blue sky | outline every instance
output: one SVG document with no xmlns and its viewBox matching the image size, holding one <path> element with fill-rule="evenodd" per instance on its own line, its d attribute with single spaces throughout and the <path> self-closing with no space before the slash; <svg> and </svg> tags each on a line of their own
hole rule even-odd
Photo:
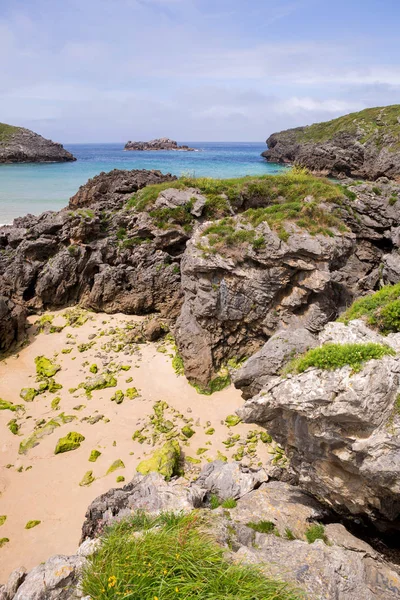
<svg viewBox="0 0 400 600">
<path fill-rule="evenodd" d="M 50 0 L 0 0 L 0 51 L 2 58 L 0 81 L 0 121 L 26 126 L 60 142 L 100 142 L 168 136 L 183 141 L 263 141 L 270 133 L 284 128 L 325 120 L 370 106 L 400 103 L 400 0 Z"/>
</svg>

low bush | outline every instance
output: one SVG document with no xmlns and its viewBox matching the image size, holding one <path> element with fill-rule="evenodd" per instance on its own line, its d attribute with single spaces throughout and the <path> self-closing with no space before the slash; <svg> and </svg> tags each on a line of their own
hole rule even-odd
<svg viewBox="0 0 400 600">
<path fill-rule="evenodd" d="M 400 331 L 400 283 L 393 285 L 387 285 L 377 292 L 356 300 L 341 316 L 338 320 L 346 324 L 350 321 L 355 319 L 362 318 L 370 325 L 376 328 L 384 334 Z"/>
<path fill-rule="evenodd" d="M 395 355 L 395 351 L 388 346 L 374 343 L 358 344 L 360 343 L 338 344 L 329 343 L 317 348 L 312 349 L 292 361 L 287 367 L 286 372 L 290 372 L 301 373 L 310 367 L 316 367 L 320 369 L 333 370 L 346 366 L 350 366 L 354 372 L 359 372 L 365 362 L 372 359 L 380 359 L 386 355 Z"/>
<path fill-rule="evenodd" d="M 104 600 L 112 598 L 122 598 L 132 600 L 168 600 L 177 598 L 207 600 L 256 600 L 295 600 L 299 597 L 291 587 L 284 583 L 267 578 L 255 567 L 229 563 L 224 557 L 224 552 L 200 526 L 199 518 L 195 513 L 187 516 L 166 513 L 154 518 L 138 513 L 131 518 L 114 525 L 106 531 L 99 551 L 89 559 L 83 575 L 82 589 L 84 594 L 96 600 Z M 138 536 L 135 532 L 142 530 L 142 534 Z"/>
</svg>

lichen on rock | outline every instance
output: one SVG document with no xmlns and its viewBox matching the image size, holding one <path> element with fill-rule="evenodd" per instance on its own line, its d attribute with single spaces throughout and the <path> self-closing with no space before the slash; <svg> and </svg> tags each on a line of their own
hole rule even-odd
<svg viewBox="0 0 400 600">
<path fill-rule="evenodd" d="M 75 432 L 69 432 L 67 435 L 59 439 L 55 448 L 54 454 L 58 454 L 68 452 L 79 448 L 81 443 L 86 438 L 82 434 Z"/>
<path fill-rule="evenodd" d="M 181 453 L 179 443 L 175 440 L 170 440 L 164 444 L 161 448 L 155 451 L 151 457 L 142 461 L 137 467 L 137 472 L 146 475 L 152 472 L 156 472 L 162 475 L 166 479 L 170 479 L 174 474 L 178 474 Z"/>
</svg>

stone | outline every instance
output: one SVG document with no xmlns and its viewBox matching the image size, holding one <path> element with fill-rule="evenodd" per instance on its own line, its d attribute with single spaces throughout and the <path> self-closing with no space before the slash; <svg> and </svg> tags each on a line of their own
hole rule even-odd
<svg viewBox="0 0 400 600">
<path fill-rule="evenodd" d="M 79 597 L 77 587 L 79 580 L 80 572 L 85 560 L 77 556 L 70 557 L 59 555 L 52 557 L 44 563 L 36 567 L 28 573 L 12 600 L 74 600 Z"/>
<path fill-rule="evenodd" d="M 49 140 L 34 132 L 25 128 L 8 125 L 0 122 L 0 163 L 32 163 L 55 162 L 64 162 L 75 161 L 76 159 L 71 153 L 64 149 L 62 145 Z"/>
<path fill-rule="evenodd" d="M 243 467 L 240 463 L 236 462 L 225 463 L 219 459 L 205 466 L 202 470 L 196 482 L 197 485 L 211 493 L 217 495 L 220 500 L 225 500 L 229 498 L 237 499 L 252 491 L 264 482 L 268 481 L 268 476 L 264 469 L 257 469 L 255 470 Z"/>
<path fill-rule="evenodd" d="M 147 322 L 145 326 L 144 333 L 146 340 L 151 341 L 156 341 L 161 338 L 165 334 L 167 329 L 162 322 L 154 318 Z"/>
<path fill-rule="evenodd" d="M 128 141 L 123 149 L 126 151 L 157 151 L 164 150 L 187 151 L 194 151 L 194 149 L 190 148 L 186 145 L 178 146 L 177 142 L 168 138 L 159 138 L 146 142 L 142 142 Z"/>
<path fill-rule="evenodd" d="M 172 475 L 177 474 L 181 452 L 180 450 L 179 443 L 175 440 L 171 440 L 163 444 L 165 445 L 155 451 L 151 457 L 140 462 L 136 470 L 143 475 L 147 475 L 152 472 L 156 472 L 160 474 L 165 478 L 168 479 L 172 477 Z"/>
<path fill-rule="evenodd" d="M 233 373 L 232 377 L 235 387 L 241 390 L 244 398 L 247 399 L 257 394 L 272 376 L 278 375 L 285 364 L 296 356 L 317 345 L 317 339 L 306 329 L 301 328 L 293 330 L 282 330 L 273 335 L 260 350 L 250 357 L 242 367 Z"/>
</svg>

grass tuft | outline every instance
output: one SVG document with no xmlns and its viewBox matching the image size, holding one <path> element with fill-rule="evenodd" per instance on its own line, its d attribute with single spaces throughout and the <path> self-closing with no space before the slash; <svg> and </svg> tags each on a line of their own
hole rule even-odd
<svg viewBox="0 0 400 600">
<path fill-rule="evenodd" d="M 325 529 L 323 525 L 321 524 L 313 524 L 308 527 L 308 528 L 305 533 L 305 536 L 309 544 L 310 543 L 311 544 L 318 539 L 324 540 L 324 544 L 325 543 L 329 542 L 325 533 Z"/>
<path fill-rule="evenodd" d="M 155 518 L 137 512 L 132 518 L 114 525 L 106 531 L 99 551 L 89 559 L 84 571 L 82 585 L 83 593 L 97 600 L 121 597 L 133 600 L 169 600 L 179 598 L 188 599 L 215 600 L 223 598 L 227 600 L 254 600 L 259 598 L 265 600 L 295 600 L 299 597 L 289 585 L 265 577 L 258 568 L 229 563 L 224 557 L 224 551 L 200 527 L 199 518 L 196 514 L 184 515 L 163 514 Z M 134 535 L 138 531 L 143 531 L 141 536 Z"/>
<path fill-rule="evenodd" d="M 366 321 L 368 325 L 374 327 L 384 334 L 400 332 L 400 283 L 393 285 L 387 285 L 377 292 L 364 297 L 354 302 L 341 316 L 338 321 L 348 324 L 348 322 L 355 319 L 362 318 Z"/>
</svg>

